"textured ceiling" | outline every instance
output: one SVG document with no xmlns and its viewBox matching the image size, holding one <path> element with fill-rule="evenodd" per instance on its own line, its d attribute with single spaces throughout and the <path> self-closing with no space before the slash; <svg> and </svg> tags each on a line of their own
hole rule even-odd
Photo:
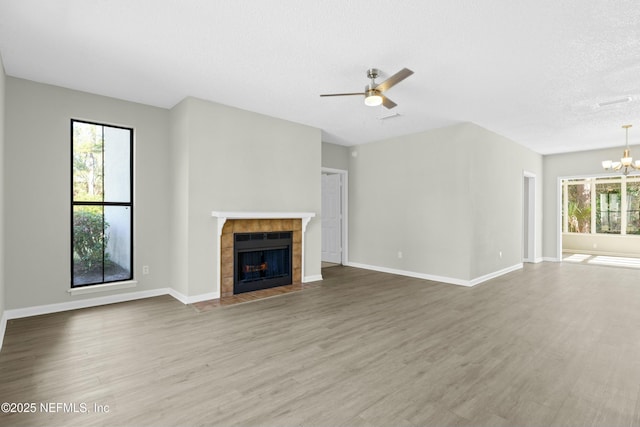
<svg viewBox="0 0 640 427">
<path fill-rule="evenodd" d="M 349 146 L 466 121 L 473 122 L 544 154 L 624 145 L 623 124 L 631 123 L 630 144 L 640 142 L 640 3 L 636 0 L 396 0 L 252 0 L 0 0 L 0 52 L 8 75 L 167 108 L 189 95 L 317 127 L 323 130 L 323 140 Z M 360 97 L 320 98 L 321 93 L 361 91 L 367 82 L 366 70 L 374 66 L 384 72 L 379 82 L 406 66 L 416 73 L 385 93 L 399 105 L 394 110 L 365 106 Z M 631 101 L 601 107 L 597 104 L 626 98 Z M 392 112 L 400 115 L 379 120 Z"/>
</svg>

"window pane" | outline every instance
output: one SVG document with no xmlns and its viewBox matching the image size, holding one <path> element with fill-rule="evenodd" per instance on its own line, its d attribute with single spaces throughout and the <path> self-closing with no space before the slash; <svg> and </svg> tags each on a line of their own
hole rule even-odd
<svg viewBox="0 0 640 427">
<path fill-rule="evenodd" d="M 568 222 L 567 230 L 570 232 L 581 233 L 590 233 L 591 223 L 591 184 L 588 182 L 585 183 L 577 184 L 570 184 L 567 186 L 568 196 L 568 214 L 564 217 Z"/>
<path fill-rule="evenodd" d="M 131 130 L 104 126 L 104 202 L 131 202 L 130 188 L 131 134 Z"/>
<path fill-rule="evenodd" d="M 596 233 L 620 234 L 621 220 L 621 183 L 603 183 L 596 185 L 596 202 L 597 206 L 596 225 Z"/>
<path fill-rule="evenodd" d="M 104 256 L 104 231 L 103 208 L 99 206 L 74 206 L 73 211 L 73 285 L 83 285 L 103 282 Z"/>
<path fill-rule="evenodd" d="M 627 234 L 640 234 L 640 182 L 627 182 Z"/>
<path fill-rule="evenodd" d="M 132 227 L 132 178 L 133 174 L 132 155 L 133 130 L 72 120 L 72 213 L 73 217 L 72 252 L 72 287 L 133 279 Z"/>
<path fill-rule="evenodd" d="M 103 155 L 102 126 L 78 122 L 73 122 L 73 201 L 102 201 L 103 197 Z"/>
<path fill-rule="evenodd" d="M 123 280 L 128 280 L 132 278 L 131 270 L 131 244 L 132 240 L 131 225 L 131 208 L 127 206 L 104 206 L 106 236 L 105 269 L 105 274 L 104 281 L 109 282 Z"/>
</svg>

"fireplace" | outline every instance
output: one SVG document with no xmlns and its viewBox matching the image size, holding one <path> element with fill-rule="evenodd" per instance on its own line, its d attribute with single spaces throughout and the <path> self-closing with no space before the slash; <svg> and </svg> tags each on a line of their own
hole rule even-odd
<svg viewBox="0 0 640 427">
<path fill-rule="evenodd" d="M 219 248 L 217 259 L 219 269 L 214 290 L 221 298 L 233 296 L 237 273 L 235 265 L 235 235 L 240 234 L 256 234 L 260 235 L 286 232 L 290 233 L 290 265 L 292 272 L 291 280 L 286 284 L 301 284 L 304 280 L 304 236 L 307 225 L 316 214 L 311 212 L 233 212 L 215 211 L 211 214 L 217 221 L 217 236 L 216 247 Z M 248 263 L 247 272 L 255 273 L 264 271 L 267 267 L 263 262 L 269 263 L 269 260 L 257 262 L 253 260 Z M 271 242 L 270 247 L 274 247 L 273 242 L 279 239 L 266 239 Z"/>
<path fill-rule="evenodd" d="M 276 232 L 234 233 L 234 278 L 233 293 L 236 294 L 291 284 L 292 280 L 292 231 Z"/>
</svg>

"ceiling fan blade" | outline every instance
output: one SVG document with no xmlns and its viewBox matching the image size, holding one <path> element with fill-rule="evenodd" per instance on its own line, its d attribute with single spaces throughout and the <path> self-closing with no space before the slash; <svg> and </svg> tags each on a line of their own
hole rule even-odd
<svg viewBox="0 0 640 427">
<path fill-rule="evenodd" d="M 383 95 L 381 95 L 382 97 L 382 105 L 386 107 L 387 109 L 391 109 L 397 106 L 397 104 L 388 98 Z"/>
<path fill-rule="evenodd" d="M 348 93 L 330 94 L 323 94 L 319 95 L 322 97 L 341 96 L 346 96 L 359 95 L 363 96 L 366 94 L 362 92 L 358 92 L 360 93 Z"/>
<path fill-rule="evenodd" d="M 386 80 L 378 85 L 377 85 L 375 89 L 381 92 L 383 92 L 405 79 L 414 73 L 413 71 L 406 68 L 404 68 L 398 72 L 390 77 Z"/>
</svg>

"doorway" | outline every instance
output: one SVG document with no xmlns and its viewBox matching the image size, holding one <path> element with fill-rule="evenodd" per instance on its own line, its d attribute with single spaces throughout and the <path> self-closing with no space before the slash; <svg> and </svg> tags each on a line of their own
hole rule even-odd
<svg viewBox="0 0 640 427">
<path fill-rule="evenodd" d="M 339 264 L 345 264 L 347 259 L 346 255 L 347 241 L 346 237 L 347 219 L 346 213 L 347 209 L 347 171 L 335 169 L 322 168 L 321 182 L 322 196 L 321 217 L 322 239 L 321 259 L 324 266 Z"/>
<path fill-rule="evenodd" d="M 535 197 L 536 189 L 535 174 L 525 171 L 523 177 L 523 257 L 523 262 L 536 263 L 535 248 Z"/>
</svg>

